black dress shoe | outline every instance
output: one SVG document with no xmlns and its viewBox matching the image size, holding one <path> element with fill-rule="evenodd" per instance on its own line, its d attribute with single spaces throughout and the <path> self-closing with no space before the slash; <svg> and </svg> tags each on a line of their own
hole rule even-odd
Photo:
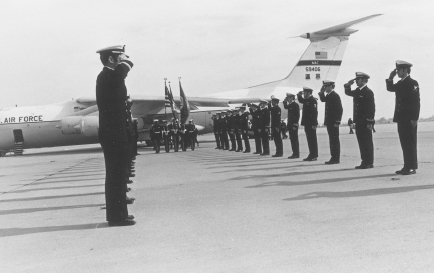
<svg viewBox="0 0 434 273">
<path fill-rule="evenodd" d="M 216 147 L 215 149 L 220 149 L 220 147 Z"/>
<path fill-rule="evenodd" d="M 355 167 L 355 169 L 366 169 L 373 168 L 373 165 L 372 164 L 364 165 L 366 164 L 362 164 L 360 165 Z"/>
<path fill-rule="evenodd" d="M 128 192 L 132 190 L 130 189 L 132 188 L 128 187 L 126 188 L 126 192 Z"/>
<path fill-rule="evenodd" d="M 135 177 L 135 174 L 131 173 L 130 174 L 129 172 L 128 177 Z"/>
<path fill-rule="evenodd" d="M 134 215 L 129 215 L 128 214 L 127 219 L 131 220 L 134 220 L 135 219 Z"/>
<path fill-rule="evenodd" d="M 403 175 L 407 175 L 416 174 L 416 170 L 414 169 L 407 169 L 403 170 L 401 174 Z"/>
<path fill-rule="evenodd" d="M 136 223 L 136 221 L 127 218 L 127 219 L 119 221 L 108 221 L 108 225 L 111 226 L 126 226 L 135 225 Z"/>
<path fill-rule="evenodd" d="M 133 182 L 132 180 L 129 180 L 125 183 L 130 184 L 134 183 Z"/>
<path fill-rule="evenodd" d="M 405 168 L 400 169 L 402 170 L 398 170 L 394 173 L 397 174 L 402 174 L 403 171 L 405 171 Z"/>
<path fill-rule="evenodd" d="M 261 152 L 255 152 L 252 154 L 261 154 Z"/>
<path fill-rule="evenodd" d="M 294 159 L 299 158 L 299 155 L 294 155 L 294 154 L 290 156 L 289 155 L 288 159 Z"/>
<path fill-rule="evenodd" d="M 133 197 L 126 197 L 126 203 L 129 204 L 133 204 L 135 200 L 135 198 Z"/>
<path fill-rule="evenodd" d="M 327 164 L 338 164 L 341 162 L 337 160 L 330 160 L 324 163 Z"/>
<path fill-rule="evenodd" d="M 274 154 L 276 155 L 272 155 L 272 157 L 282 157 L 284 155 L 278 154 Z"/>
<path fill-rule="evenodd" d="M 308 157 L 304 159 L 302 160 L 304 161 L 315 161 L 318 159 L 315 157 Z"/>
<path fill-rule="evenodd" d="M 271 154 L 267 153 L 261 153 L 260 155 L 262 156 L 269 155 Z"/>
<path fill-rule="evenodd" d="M 244 150 L 236 150 L 236 152 L 242 152 Z"/>
<path fill-rule="evenodd" d="M 247 150 L 242 153 L 250 153 L 250 150 Z"/>
</svg>

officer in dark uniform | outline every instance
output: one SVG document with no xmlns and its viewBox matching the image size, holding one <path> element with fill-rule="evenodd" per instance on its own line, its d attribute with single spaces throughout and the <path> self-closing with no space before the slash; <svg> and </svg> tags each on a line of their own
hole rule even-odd
<svg viewBox="0 0 434 273">
<path fill-rule="evenodd" d="M 96 100 L 99 111 L 99 128 L 98 137 L 103 150 L 106 168 L 105 190 L 106 206 L 106 218 L 110 226 L 122 226 L 135 225 L 134 216 L 128 215 L 126 191 L 126 185 L 128 178 L 125 171 L 127 168 L 127 130 L 126 126 L 127 116 L 126 101 L 127 93 L 127 89 L 125 85 L 125 79 L 133 64 L 125 54 L 125 46 L 113 46 L 96 51 L 100 54 L 100 59 L 104 67 L 97 78 L 96 85 Z"/>
<path fill-rule="evenodd" d="M 231 144 L 231 149 L 228 151 L 236 151 L 236 147 L 235 130 L 235 122 L 234 117 L 232 113 L 232 110 L 228 110 L 227 113 L 227 127 Z"/>
<path fill-rule="evenodd" d="M 420 101 L 419 86 L 418 82 L 410 77 L 410 75 L 412 64 L 404 61 L 398 60 L 396 63 L 396 69 L 391 72 L 389 79 L 386 80 L 387 90 L 391 92 L 395 92 L 395 109 L 393 121 L 397 123 L 399 137 L 403 153 L 404 161 L 404 165 L 402 169 L 395 172 L 398 174 L 406 175 L 415 174 L 418 167 L 417 154 L 417 130 L 420 108 Z M 396 75 L 402 79 L 397 82 L 394 85 L 393 80 Z"/>
<path fill-rule="evenodd" d="M 229 150 L 229 146 L 228 129 L 228 117 L 225 115 L 229 112 L 227 111 L 222 111 L 221 118 L 221 128 L 222 136 L 224 140 L 224 146 L 223 150 Z"/>
<path fill-rule="evenodd" d="M 281 136 L 281 109 L 278 105 L 279 101 L 278 97 L 277 99 L 274 95 L 272 96 L 271 97 L 271 101 L 272 105 L 270 110 L 271 116 L 271 129 L 274 141 L 276 148 L 276 153 L 271 157 L 282 157 L 283 155 L 283 144 Z"/>
<path fill-rule="evenodd" d="M 153 142 L 154 146 L 154 150 L 158 153 L 160 152 L 160 148 L 162 137 L 162 128 L 158 123 L 158 119 L 155 119 L 153 124 L 150 129 L 151 141 Z"/>
<path fill-rule="evenodd" d="M 287 123 L 287 128 L 291 144 L 292 151 L 292 155 L 288 157 L 290 159 L 299 158 L 299 146 L 298 131 L 300 115 L 300 111 L 298 103 L 295 100 L 295 95 L 291 93 L 286 93 L 286 97 L 283 102 L 284 108 L 288 110 Z"/>
<path fill-rule="evenodd" d="M 256 150 L 254 154 L 260 154 L 262 153 L 261 134 L 261 127 L 260 129 L 261 123 L 261 112 L 258 106 L 258 105 L 252 103 L 250 106 L 250 112 L 252 116 L 252 125 L 251 129 L 253 130 L 255 142 L 255 148 Z"/>
<path fill-rule="evenodd" d="M 246 111 L 246 106 L 244 103 L 240 108 L 241 113 L 240 120 L 240 126 L 242 133 L 242 137 L 244 141 L 245 147 L 245 149 L 243 153 L 250 153 L 250 146 L 248 133 L 249 131 L 249 115 L 250 115 L 248 111 Z"/>
<path fill-rule="evenodd" d="M 188 125 L 187 123 L 185 127 L 186 131 L 186 136 L 185 140 L 187 148 L 189 145 L 191 149 L 193 152 L 195 148 L 195 130 L 196 128 L 194 124 L 193 119 L 190 119 Z"/>
<path fill-rule="evenodd" d="M 237 148 L 236 152 L 243 152 L 242 136 L 241 121 L 240 108 L 238 107 L 232 112 L 234 113 L 234 117 L 235 131 L 234 130 L 236 140 L 237 142 Z"/>
<path fill-rule="evenodd" d="M 317 105 L 317 99 L 312 96 L 313 89 L 307 87 L 303 87 L 303 91 L 300 91 L 297 95 L 298 101 L 303 104 L 302 117 L 301 124 L 304 128 L 308 144 L 309 150 L 309 154 L 307 158 L 303 159 L 303 161 L 316 161 L 318 156 L 318 151 L 317 136 L 316 131 L 318 123 L 317 118 L 318 114 Z"/>
<path fill-rule="evenodd" d="M 261 134 L 261 139 L 262 143 L 263 151 L 264 152 L 259 155 L 270 155 L 269 145 L 269 141 L 270 121 L 270 111 L 268 108 L 268 101 L 264 100 L 260 100 L 261 113 L 261 117 L 260 122 L 261 122 L 260 126 Z"/>
<path fill-rule="evenodd" d="M 334 90 L 335 86 L 335 82 L 328 80 L 323 80 L 323 86 L 319 94 L 320 100 L 325 103 L 325 111 L 324 124 L 327 128 L 327 130 L 329 137 L 329 142 L 331 158 L 329 161 L 325 162 L 325 164 L 340 164 L 340 151 L 339 128 L 343 112 L 341 100 L 339 95 Z"/>
<path fill-rule="evenodd" d="M 218 131 L 218 135 L 220 142 L 219 149 L 222 150 L 224 149 L 225 145 L 225 143 L 222 131 L 222 114 L 223 113 L 220 112 L 216 113 L 216 120 Z"/>
<path fill-rule="evenodd" d="M 217 116 L 216 114 L 213 114 L 211 119 L 213 120 L 213 131 L 215 138 L 217 146 L 215 149 L 220 149 L 220 141 L 219 132 Z"/>
<path fill-rule="evenodd" d="M 372 131 L 375 121 L 375 100 L 373 91 L 367 87 L 367 83 L 370 76 L 362 72 L 356 72 L 356 78 L 349 81 L 344 86 L 346 95 L 353 97 L 353 121 L 355 124 L 356 135 L 358 142 L 362 161 L 360 165 L 355 167 L 357 169 L 364 169 L 373 168 L 374 158 L 374 151 Z M 351 90 L 351 86 L 354 82 L 355 81 L 358 87 L 354 90 Z"/>
<path fill-rule="evenodd" d="M 287 126 L 284 120 L 282 118 L 281 121 L 281 127 L 282 139 L 284 139 L 288 138 L 287 131 Z"/>
</svg>

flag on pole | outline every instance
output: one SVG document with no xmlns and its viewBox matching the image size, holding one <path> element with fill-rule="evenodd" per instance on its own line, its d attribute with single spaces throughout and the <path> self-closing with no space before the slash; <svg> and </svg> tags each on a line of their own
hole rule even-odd
<svg viewBox="0 0 434 273">
<path fill-rule="evenodd" d="M 165 107 L 171 107 L 170 98 L 169 91 L 167 86 L 165 83 Z"/>
<path fill-rule="evenodd" d="M 181 124 L 185 124 L 189 116 L 190 112 L 190 107 L 187 99 L 181 85 L 180 79 L 179 79 L 180 97 L 180 104 L 181 120 Z"/>
<path fill-rule="evenodd" d="M 176 115 L 177 111 L 179 114 L 179 110 L 177 108 L 176 103 L 175 105 L 173 94 L 171 88 L 170 81 L 169 84 L 169 89 L 167 94 L 169 95 L 167 96 L 169 101 L 173 116 L 174 119 L 178 119 Z"/>
</svg>

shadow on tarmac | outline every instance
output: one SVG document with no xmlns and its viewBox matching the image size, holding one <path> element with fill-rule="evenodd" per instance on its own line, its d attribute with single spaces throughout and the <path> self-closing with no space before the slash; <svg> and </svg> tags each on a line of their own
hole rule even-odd
<svg viewBox="0 0 434 273">
<path fill-rule="evenodd" d="M 23 235 L 39 233 L 52 232 L 58 231 L 77 230 L 81 230 L 96 229 L 105 228 L 109 227 L 107 222 L 102 222 L 104 223 L 96 223 L 88 224 L 74 225 L 58 226 L 42 227 L 20 228 L 14 228 L 0 229 L 0 237 L 6 237 Z"/>
<path fill-rule="evenodd" d="M 28 198 L 16 198 L 12 199 L 0 200 L 0 203 L 12 202 L 21 201 L 33 201 L 40 200 L 55 199 L 60 198 L 79 197 L 86 196 L 99 195 L 103 195 L 106 193 L 104 192 L 98 192 L 94 193 L 76 194 L 65 195 L 49 196 L 32 197 Z M 12 194 L 13 194 L 13 192 L 9 193 Z"/>
<path fill-rule="evenodd" d="M 29 189 L 21 190 L 11 191 L 8 193 L 22 193 L 38 191 L 53 190 L 65 189 L 78 188 L 97 187 L 97 186 L 104 187 L 104 184 L 94 184 L 92 185 L 87 185 L 73 186 L 69 186 L 57 187 L 41 188 Z M 30 184 L 32 185 L 27 185 L 30 186 L 35 184 Z"/>
<path fill-rule="evenodd" d="M 313 174 L 330 173 L 345 171 L 350 171 L 348 170 L 354 171 L 354 168 L 346 168 L 344 169 L 340 169 L 324 170 L 312 171 L 308 172 L 304 171 L 300 172 L 291 172 L 275 174 L 252 175 L 240 176 L 229 179 L 230 180 L 238 180 L 257 179 L 267 178 L 278 177 L 286 177 L 298 175 L 308 175 Z M 307 167 L 311 165 L 303 165 Z"/>
<path fill-rule="evenodd" d="M 88 148 L 90 147 L 86 148 L 68 150 L 50 151 L 46 151 L 28 154 L 24 153 L 25 154 L 21 157 L 33 157 L 38 156 L 36 157 L 43 156 L 61 155 L 80 154 L 88 154 L 95 153 L 103 155 L 102 154 L 102 148 L 100 147 L 96 147 Z"/>
<path fill-rule="evenodd" d="M 322 198 L 342 198 L 359 197 L 380 195 L 401 193 L 414 191 L 419 190 L 423 190 L 434 189 L 434 185 L 423 185 L 419 186 L 398 187 L 390 188 L 383 188 L 364 190 L 355 191 L 333 192 L 313 192 L 305 194 L 299 195 L 300 196 L 284 199 L 282 200 L 286 201 L 294 201 L 311 199 Z"/>
<path fill-rule="evenodd" d="M 393 177 L 398 175 L 394 174 L 383 174 L 381 175 L 360 176 L 348 177 L 336 178 L 324 179 L 308 180 L 292 182 L 290 181 L 284 181 L 268 182 L 257 185 L 244 187 L 247 188 L 261 188 L 265 187 L 286 186 L 295 186 L 310 185 L 321 184 L 330 183 L 345 182 L 353 180 L 370 179 L 389 177 Z"/>
<path fill-rule="evenodd" d="M 323 166 L 325 164 L 321 163 L 319 164 L 313 164 L 305 165 L 307 164 L 299 165 L 288 165 L 277 167 L 268 168 L 264 168 L 244 169 L 237 169 L 227 170 L 216 172 L 213 173 L 222 173 L 235 172 L 239 172 L 266 171 L 271 171 L 279 169 L 289 169 L 301 167 L 319 166 Z M 253 167 L 256 165 L 240 165 L 243 166 L 248 166 Z M 274 167 L 275 163 L 271 163 L 270 163 L 270 165 L 273 164 Z M 267 165 L 265 164 L 258 164 L 261 165 Z M 238 167 L 236 164 L 234 167 Z"/>
<path fill-rule="evenodd" d="M 48 184 L 55 183 L 72 182 L 76 182 L 89 181 L 93 181 L 97 180 L 104 181 L 106 177 L 100 178 L 96 177 L 98 178 L 92 178 L 82 179 L 84 178 L 76 179 L 66 180 L 48 181 L 46 182 L 43 180 L 39 180 L 44 182 L 36 182 L 31 184 L 31 185 L 35 185 Z"/>
<path fill-rule="evenodd" d="M 81 205 L 65 206 L 51 207 L 31 208 L 20 209 L 2 210 L 0 211 L 0 215 L 20 214 L 29 213 L 40 212 L 44 211 L 63 210 L 74 209 L 85 208 L 98 207 L 102 207 L 106 205 L 104 204 L 90 204 L 86 205 Z"/>
</svg>

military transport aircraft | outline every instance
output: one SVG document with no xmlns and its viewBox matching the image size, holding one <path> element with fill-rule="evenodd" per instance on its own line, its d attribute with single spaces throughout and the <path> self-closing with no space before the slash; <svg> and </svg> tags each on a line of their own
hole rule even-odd
<svg viewBox="0 0 434 273">
<path fill-rule="evenodd" d="M 262 98 L 268 98 L 272 95 L 282 98 L 288 92 L 296 93 L 304 86 L 308 86 L 316 90 L 320 90 L 324 79 L 335 80 L 337 76 L 350 35 L 358 30 L 348 28 L 353 25 L 381 15 L 377 14 L 318 31 L 299 35 L 303 38 L 309 39 L 311 43 L 291 72 L 284 79 L 243 89 L 215 94 L 208 97 L 198 97 L 188 98 L 191 110 L 189 119 L 194 119 L 195 123 L 201 134 L 212 132 L 212 114 L 225 109 L 232 109 L 242 103 L 251 102 L 257 102 Z M 41 106 L 17 107 L 0 109 L 0 149 L 2 153 L 13 151 L 17 154 L 22 154 L 22 149 L 98 143 L 98 109 L 96 103 L 96 99 L 92 97 Z M 138 119 L 139 141 L 149 141 L 149 128 L 154 118 L 164 119 L 165 96 L 132 96 L 133 101 L 132 112 L 133 117 Z M 179 97 L 174 99 L 179 105 Z M 282 116 L 286 116 L 286 112 L 282 111 Z"/>
</svg>

